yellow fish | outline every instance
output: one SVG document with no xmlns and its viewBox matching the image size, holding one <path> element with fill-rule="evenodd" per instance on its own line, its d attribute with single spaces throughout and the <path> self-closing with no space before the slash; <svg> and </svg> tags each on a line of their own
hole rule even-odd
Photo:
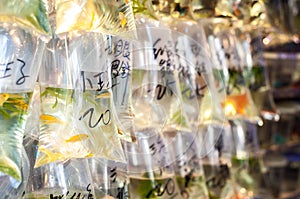
<svg viewBox="0 0 300 199">
<path fill-rule="evenodd" d="M 86 155 L 85 158 L 89 158 L 94 156 L 94 154 L 90 153 Z"/>
<path fill-rule="evenodd" d="M 28 110 L 29 105 L 28 107 L 28 105 L 24 103 L 25 104 L 19 105 L 15 105 L 15 107 L 19 109 L 24 111 Z"/>
<path fill-rule="evenodd" d="M 97 100 L 99 98 L 109 98 L 111 96 L 110 92 L 106 92 L 102 93 L 96 96 Z"/>
<path fill-rule="evenodd" d="M 119 18 L 121 21 L 121 27 L 124 28 L 127 22 L 125 15 L 123 12 L 119 12 Z"/>
<path fill-rule="evenodd" d="M 3 106 L 4 102 L 6 102 L 8 100 L 9 96 L 9 94 L 7 93 L 4 93 L 0 94 L 0 106 Z"/>
<path fill-rule="evenodd" d="M 89 135 L 85 134 L 78 134 L 76 135 L 75 135 L 71 137 L 67 140 L 64 141 L 66 142 L 75 142 L 85 140 L 89 138 Z"/>
<path fill-rule="evenodd" d="M 123 135 L 123 133 L 121 129 L 117 128 L 117 130 L 118 134 Z"/>
<path fill-rule="evenodd" d="M 34 166 L 36 168 L 49 163 L 52 162 L 65 159 L 66 158 L 63 154 L 59 153 L 53 152 L 43 147 L 39 147 L 38 150 L 46 155 L 44 156 L 43 156 L 37 160 Z"/>
<path fill-rule="evenodd" d="M 64 123 L 64 122 L 57 118 L 51 115 L 43 114 L 40 116 L 41 123 L 42 122 L 46 124 L 59 123 L 61 124 Z"/>
</svg>

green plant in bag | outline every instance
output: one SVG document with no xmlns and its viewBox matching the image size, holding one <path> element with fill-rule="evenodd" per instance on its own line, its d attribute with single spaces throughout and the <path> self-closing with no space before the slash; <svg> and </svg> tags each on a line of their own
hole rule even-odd
<svg viewBox="0 0 300 199">
<path fill-rule="evenodd" d="M 23 180 L 22 179 L 21 171 L 22 161 L 22 153 L 21 149 L 23 140 L 23 134 L 25 126 L 26 119 L 28 112 L 29 101 L 32 93 L 2 93 L 0 96 L 0 124 L 1 128 L 0 133 L 1 142 L 0 143 L 0 172 L 8 175 L 14 178 L 19 181 Z"/>
</svg>

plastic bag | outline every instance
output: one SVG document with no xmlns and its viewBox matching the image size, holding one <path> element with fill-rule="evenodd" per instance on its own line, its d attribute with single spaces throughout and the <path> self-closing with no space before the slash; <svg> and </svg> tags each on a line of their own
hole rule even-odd
<svg viewBox="0 0 300 199">
<path fill-rule="evenodd" d="M 92 184 L 92 174 L 90 171 L 87 159 L 72 159 L 72 160 L 61 162 L 50 163 L 34 169 L 31 174 L 29 180 L 27 189 L 25 194 L 25 198 L 95 198 L 94 188 Z"/>
<path fill-rule="evenodd" d="M 173 21 L 171 27 L 179 32 L 174 35 L 174 39 L 177 44 L 176 48 L 178 53 L 178 56 L 185 57 L 185 60 L 188 61 L 185 65 L 193 67 L 195 78 L 194 77 L 195 85 L 195 94 L 198 101 L 200 113 L 199 123 L 200 125 L 214 123 L 218 123 L 221 125 L 225 122 L 225 118 L 218 98 L 219 94 L 217 93 L 216 86 L 214 80 L 212 67 L 211 58 L 206 45 L 205 35 L 202 28 L 198 26 L 196 22 L 191 20 L 185 20 L 179 21 Z"/>
<path fill-rule="evenodd" d="M 109 197 L 118 198 L 129 198 L 129 192 L 128 188 L 129 184 L 129 177 L 127 171 L 127 163 L 122 163 L 106 160 L 108 159 L 93 158 L 88 159 L 90 169 L 92 174 L 93 184 L 92 184 L 95 190 L 95 198 L 111 198 Z"/>
<path fill-rule="evenodd" d="M 149 128 L 156 129 L 158 133 L 165 131 L 171 131 L 175 132 L 180 129 L 188 131 L 189 124 L 184 112 L 184 111 L 179 84 L 179 80 L 175 70 L 176 56 L 174 50 L 174 44 L 172 39 L 165 39 L 165 36 L 172 34 L 170 30 L 160 26 L 158 22 L 146 16 L 138 15 L 137 20 L 139 22 L 137 30 L 138 41 L 134 41 L 132 80 L 132 96 L 134 115 L 134 126 L 137 131 Z"/>
<path fill-rule="evenodd" d="M 56 10 L 56 23 L 57 27 L 56 32 L 58 34 L 75 31 L 80 31 L 97 32 L 111 34 L 119 34 L 127 32 L 125 31 L 135 30 L 135 25 L 131 5 L 132 4 L 124 0 L 120 1 L 94 0 L 56 0 L 55 4 Z"/>
<path fill-rule="evenodd" d="M 246 83 L 245 78 L 243 72 L 245 65 L 244 59 L 245 53 L 241 44 L 238 40 L 235 34 L 235 29 L 229 29 L 218 32 L 217 37 L 219 38 L 224 50 L 227 64 L 228 68 L 228 80 L 226 83 L 226 94 L 227 92 L 226 101 L 222 105 L 224 109 L 226 116 L 230 118 L 239 117 L 243 117 L 254 122 L 261 123 L 261 119 L 258 116 L 258 112 Z"/>
<path fill-rule="evenodd" d="M 48 49 L 45 54 L 45 64 L 41 71 L 40 75 L 42 108 L 41 117 L 41 130 L 39 146 L 39 151 L 35 167 L 37 167 L 50 162 L 66 160 L 71 158 L 100 157 L 118 161 L 124 161 L 124 155 L 118 135 L 118 130 L 114 121 L 114 116 L 112 112 L 112 105 L 111 82 L 102 45 L 103 39 L 101 34 L 91 33 L 88 33 L 71 38 L 60 39 L 54 37 L 48 45 Z M 54 74 L 49 76 L 49 72 Z"/>
<path fill-rule="evenodd" d="M 0 38 L 1 44 L 0 49 L 2 53 L 0 57 L 0 128 L 1 143 L 0 146 L 0 173 L 8 176 L 19 182 L 23 181 L 24 174 L 21 170 L 24 163 L 24 154 L 27 157 L 26 153 L 23 154 L 23 138 L 26 124 L 29 112 L 29 105 L 31 100 L 34 87 L 36 81 L 42 55 L 44 48 L 44 43 L 26 31 L 18 27 L 7 26 L 9 27 L 0 27 Z"/>
<path fill-rule="evenodd" d="M 45 2 L 44 0 L 30 0 L 26 1 L 14 0 L 2 0 L 0 3 L 0 21 L 2 22 L 6 22 L 11 24 L 16 23 L 21 26 L 28 29 L 28 28 L 32 30 L 41 34 L 45 34 L 48 35 L 51 33 L 50 29 L 50 25 L 48 19 Z"/>
<path fill-rule="evenodd" d="M 122 139 L 129 141 L 134 141 L 133 128 L 133 111 L 131 94 L 132 76 L 132 60 L 133 62 L 132 53 L 132 42 L 123 38 L 124 37 L 107 35 L 104 42 L 105 50 L 105 54 L 107 55 L 108 63 L 108 71 L 110 71 L 111 85 L 113 103 L 112 110 L 115 116 L 115 120 L 118 130 L 118 136 Z"/>
</svg>

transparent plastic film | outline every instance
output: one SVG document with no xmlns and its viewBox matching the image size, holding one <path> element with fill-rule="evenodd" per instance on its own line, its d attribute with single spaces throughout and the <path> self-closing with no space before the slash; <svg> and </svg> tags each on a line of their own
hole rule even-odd
<svg viewBox="0 0 300 199">
<path fill-rule="evenodd" d="M 207 129 L 203 129 L 199 135 L 201 141 L 200 141 L 203 146 L 201 152 L 202 161 L 204 173 L 206 178 L 206 185 L 209 191 L 210 198 L 219 197 L 226 185 L 231 179 L 230 160 L 226 153 L 229 152 L 230 157 L 232 152 L 230 148 L 228 152 L 226 148 L 231 147 L 231 145 L 227 144 L 231 139 L 231 135 L 230 126 L 218 126 L 211 125 L 204 127 Z M 220 130 L 216 130 L 216 128 L 223 128 L 220 135 Z M 228 132 L 230 135 L 230 139 L 226 139 Z"/>
<path fill-rule="evenodd" d="M 129 177 L 127 173 L 127 164 L 118 162 L 110 161 L 106 159 L 96 158 L 90 158 L 88 161 L 90 170 L 93 175 L 93 182 L 92 186 L 94 187 L 95 191 L 95 198 L 130 198 L 129 191 Z"/>
<path fill-rule="evenodd" d="M 264 175 L 262 172 L 261 164 L 263 164 L 261 157 L 259 157 L 258 150 L 259 150 L 258 145 L 256 131 L 256 126 L 248 122 L 240 120 L 231 120 L 230 122 L 232 130 L 232 141 L 234 145 L 234 151 L 232 157 L 232 171 L 233 177 L 236 183 L 247 191 L 244 193 L 249 196 L 254 196 L 258 197 L 260 186 L 258 183 L 257 173 L 260 173 L 260 175 Z"/>
<path fill-rule="evenodd" d="M 188 121 L 190 127 L 190 131 L 194 132 L 198 131 L 195 129 L 198 124 L 199 119 L 200 107 L 201 102 L 197 99 L 197 91 L 198 85 L 196 81 L 197 76 L 196 67 L 194 64 L 192 49 L 189 45 L 191 41 L 191 38 L 178 32 L 173 31 L 172 34 L 175 44 L 174 43 L 176 58 L 177 56 L 178 63 L 176 66 L 176 71 L 178 76 L 183 106 L 184 112 Z"/>
<path fill-rule="evenodd" d="M 220 105 L 219 99 L 214 96 L 218 96 L 214 79 L 211 60 L 210 55 L 207 48 L 207 44 L 205 41 L 204 34 L 199 26 L 199 30 L 196 32 L 192 24 L 197 26 L 197 23 L 193 21 L 182 21 L 172 25 L 179 32 L 175 32 L 174 37 L 176 44 L 177 55 L 181 60 L 179 59 L 180 66 L 178 67 L 188 66 L 193 73 L 194 77 L 192 78 L 194 82 L 190 85 L 195 86 L 193 91 L 196 97 L 197 103 L 199 105 L 198 109 L 200 113 L 198 120 L 202 126 L 204 124 L 214 123 L 218 123 L 222 125 L 225 119 L 222 109 Z M 180 62 L 184 58 L 186 63 Z M 186 24 L 187 28 L 183 28 L 184 24 Z M 190 74 L 189 77 L 193 77 Z"/>
<path fill-rule="evenodd" d="M 74 0 L 56 0 L 55 4 L 56 10 L 56 22 L 57 26 L 56 33 L 58 34 L 75 31 L 80 31 L 97 32 L 111 34 L 122 34 L 135 29 L 135 25 L 134 18 L 130 1 L 125 0 L 119 1 L 115 0 L 111 1 L 103 0 L 84 0 L 80 1 Z M 132 37 L 132 35 L 128 34 L 127 37 Z"/>
<path fill-rule="evenodd" d="M 0 22 L 5 23 L 12 24 L 16 23 L 20 26 L 28 30 L 41 34 L 46 35 L 50 35 L 51 34 L 46 7 L 46 1 L 42 0 L 31 0 L 27 1 L 11 0 L 3 0 L 0 4 Z"/>
<path fill-rule="evenodd" d="M 40 167 L 34 169 L 31 174 L 28 183 L 27 189 L 23 197 L 33 199 L 60 198 L 95 198 L 95 194 L 94 189 L 92 182 L 92 175 L 88 163 L 88 159 L 82 158 L 78 159 L 73 159 L 62 162 L 57 162 L 46 164 Z"/>
<path fill-rule="evenodd" d="M 196 133 L 193 134 L 184 132 L 177 132 L 175 136 L 169 132 L 164 134 L 167 140 L 174 139 L 172 143 L 166 146 L 168 151 L 171 151 L 171 155 L 173 160 L 172 165 L 174 166 L 176 177 L 176 182 L 177 182 L 181 192 L 181 196 L 184 198 L 193 198 L 195 197 L 203 199 L 208 198 L 208 191 L 206 186 L 206 182 L 204 172 L 202 166 L 202 158 L 199 153 L 202 147 L 202 143 L 199 141 L 195 135 Z"/>
<path fill-rule="evenodd" d="M 222 105 L 226 116 L 230 118 L 238 117 L 242 117 L 253 122 L 257 123 L 261 125 L 261 120 L 258 116 L 259 114 L 257 108 L 254 103 L 252 97 L 248 88 L 246 82 L 243 72 L 244 67 L 245 69 L 245 52 L 242 47 L 235 34 L 235 29 L 229 29 L 221 32 L 216 36 L 219 38 L 224 50 L 227 64 L 228 68 L 228 78 L 226 84 L 226 101 Z"/>
<path fill-rule="evenodd" d="M 38 158 L 36 163 L 36 167 L 46 164 L 50 162 L 66 160 L 72 158 L 80 158 L 97 156 L 119 161 L 124 161 L 124 157 L 118 135 L 118 130 L 114 121 L 114 116 L 112 112 L 111 83 L 107 69 L 105 55 L 102 50 L 103 39 L 101 34 L 91 33 L 88 33 L 71 38 L 67 38 L 63 39 L 55 38 L 49 43 L 48 50 L 45 54 L 45 68 L 41 71 L 40 80 L 42 85 L 41 96 L 42 103 L 41 124 L 41 133 L 40 137 Z M 49 77 L 46 73 L 52 73 L 56 70 L 55 74 Z"/>
<path fill-rule="evenodd" d="M 121 139 L 129 141 L 134 141 L 133 128 L 133 113 L 131 93 L 132 87 L 132 69 L 133 65 L 132 48 L 132 41 L 131 41 L 119 36 L 115 36 L 107 35 L 104 39 L 105 52 L 107 56 L 108 60 L 108 66 L 110 74 L 111 80 L 111 86 L 113 102 L 113 111 L 115 115 L 116 123 L 118 130 L 118 135 Z"/>
<path fill-rule="evenodd" d="M 204 19 L 200 18 L 197 22 L 203 29 L 208 46 L 208 52 L 209 50 L 211 56 L 212 70 L 213 75 L 215 83 L 216 90 L 219 96 L 220 102 L 224 102 L 226 95 L 226 83 L 228 80 L 228 67 L 226 61 L 225 53 L 223 49 L 219 38 L 216 36 L 218 32 L 223 30 L 229 27 L 229 21 L 225 19 L 221 19 L 215 18 Z"/>
<path fill-rule="evenodd" d="M 254 102 L 261 115 L 264 119 L 278 121 L 280 117 L 277 110 L 271 90 L 270 84 L 268 76 L 268 69 L 266 66 L 265 61 L 263 57 L 262 30 L 258 29 L 254 29 L 251 31 L 241 31 L 239 35 L 239 39 L 246 54 L 245 59 L 246 66 L 244 70 L 245 82 L 249 89 Z"/>
<path fill-rule="evenodd" d="M 174 170 L 172 166 L 170 166 L 170 156 L 172 152 L 167 149 L 168 143 L 169 141 L 164 138 L 161 134 L 159 134 L 153 130 L 148 130 L 143 131 L 135 132 L 137 137 L 137 144 L 129 143 L 124 143 L 124 148 L 126 152 L 126 156 L 128 160 L 127 166 L 128 172 L 130 179 L 129 189 L 131 198 L 157 198 L 161 199 L 166 198 L 181 198 L 180 191 L 176 181 Z"/>
<path fill-rule="evenodd" d="M 139 27 L 137 29 L 139 41 L 136 41 L 134 47 L 133 56 L 134 62 L 132 74 L 132 91 L 133 107 L 135 118 L 135 125 L 137 129 L 148 128 L 156 128 L 157 132 L 168 131 L 175 131 L 179 129 L 183 129 L 187 130 L 189 125 L 186 120 L 180 93 L 178 79 L 174 65 L 175 63 L 175 53 L 174 53 L 172 40 L 166 39 L 164 35 L 171 34 L 170 30 L 162 27 L 156 27 L 152 24 Z"/>
<path fill-rule="evenodd" d="M 79 90 L 77 87 L 76 92 L 82 100 L 77 103 L 80 108 L 79 115 L 79 121 L 89 133 L 91 137 L 90 141 L 86 146 L 91 150 L 95 157 L 107 158 L 109 160 L 119 161 L 123 162 L 125 161 L 120 139 L 121 138 L 131 141 L 130 133 L 128 136 L 118 128 L 116 120 L 116 115 L 114 112 L 114 104 L 112 90 L 117 85 L 112 83 L 112 78 L 111 74 L 112 68 L 108 61 L 108 56 L 105 51 L 104 35 L 97 33 L 86 33 L 73 40 L 72 44 L 70 46 L 70 52 L 72 52 L 70 58 L 73 66 L 77 65 L 80 67 Z"/>
<path fill-rule="evenodd" d="M 44 46 L 42 42 L 37 38 L 23 29 L 16 27 L 0 27 L 0 37 L 1 43 L 0 48 L 2 53 L 0 57 L 0 128 L 1 126 L 0 134 L 1 138 L 0 151 L 0 171 L 1 175 L 8 176 L 20 183 L 24 174 L 21 170 L 25 155 L 27 159 L 27 154 L 23 152 L 23 137 L 25 133 L 25 127 L 29 112 L 29 108 L 35 83 L 37 79 L 37 72 L 40 67 L 40 63 Z"/>
</svg>

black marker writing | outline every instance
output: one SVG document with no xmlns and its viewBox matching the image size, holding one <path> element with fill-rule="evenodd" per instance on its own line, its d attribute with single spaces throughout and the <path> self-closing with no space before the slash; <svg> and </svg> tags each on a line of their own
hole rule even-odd
<svg viewBox="0 0 300 199">
<path fill-rule="evenodd" d="M 117 190 L 118 190 L 116 198 L 119 199 L 129 199 L 129 194 L 127 190 L 125 190 L 125 186 L 121 187 L 118 187 Z"/>
<path fill-rule="evenodd" d="M 94 113 L 94 108 L 91 108 L 87 110 L 79 119 L 80 120 L 84 119 L 87 115 L 89 115 L 88 124 L 88 126 L 91 128 L 95 128 L 102 120 L 102 122 L 104 125 L 108 125 L 109 124 L 111 119 L 111 115 L 110 110 L 107 110 L 99 116 L 98 120 L 93 124 L 92 125 L 92 121 Z"/>
<path fill-rule="evenodd" d="M 25 62 L 19 59 L 16 60 L 22 63 L 22 65 L 20 69 L 21 76 L 16 82 L 17 85 L 20 85 L 24 83 L 25 82 L 25 78 L 30 76 L 26 75 L 25 76 L 23 70 L 26 64 L 25 63 Z"/>
<path fill-rule="evenodd" d="M 2 80 L 2 78 L 6 78 L 11 76 L 11 74 L 7 74 L 7 72 L 11 70 L 10 65 L 14 63 L 15 62 L 7 62 L 9 63 L 1 64 L 0 65 L 0 66 L 4 66 L 4 69 L 0 71 L 3 71 L 3 73 L 0 77 Z"/>
<path fill-rule="evenodd" d="M 66 194 L 59 195 L 55 196 L 54 194 L 50 194 L 49 198 L 52 199 L 62 199 L 68 197 L 66 196 L 70 196 L 70 199 L 94 199 L 93 196 L 93 194 L 91 192 L 90 183 L 85 190 L 89 193 L 87 194 L 79 193 L 73 192 L 75 193 L 71 193 L 68 191 L 67 190 Z"/>
<path fill-rule="evenodd" d="M 157 60 L 161 71 L 168 71 L 172 69 L 174 69 L 174 59 L 173 46 L 171 41 L 167 41 L 167 44 L 163 45 L 159 43 L 163 40 L 160 38 L 153 43 L 153 49 L 154 59 Z M 158 46 L 160 47 L 157 47 Z"/>
<path fill-rule="evenodd" d="M 229 177 L 229 167 L 228 169 L 227 165 L 220 165 L 220 169 L 216 176 L 214 176 L 207 180 L 206 183 L 208 187 L 217 188 L 219 187 L 222 188 L 225 186 L 226 182 Z"/>
<path fill-rule="evenodd" d="M 114 168 L 110 170 L 110 177 L 112 180 L 112 182 L 116 182 L 117 176 L 117 169 L 115 166 Z"/>
<path fill-rule="evenodd" d="M 12 69 L 12 65 L 13 67 L 15 63 L 20 63 L 21 65 L 19 71 L 20 69 L 20 76 L 16 81 L 16 85 L 20 85 L 24 84 L 27 77 L 29 77 L 29 75 L 25 75 L 24 73 L 24 69 L 26 65 L 26 64 L 23 60 L 19 59 L 16 60 L 18 61 L 12 61 L 4 64 L 0 64 L 0 70 L 1 72 L 2 70 L 2 75 L 0 72 L 0 79 L 8 78 L 12 76 L 10 73 Z M 2 69 L 1 65 L 5 67 Z"/>
<path fill-rule="evenodd" d="M 158 196 L 163 196 L 165 192 L 166 193 L 170 196 L 170 195 L 174 194 L 175 190 L 175 184 L 173 179 L 169 178 L 168 178 L 167 182 L 163 185 L 162 183 L 157 183 L 153 189 L 151 190 L 150 191 L 146 196 L 146 198 L 151 198 L 153 195 L 154 194 Z"/>
<path fill-rule="evenodd" d="M 171 85 L 175 83 L 175 81 L 169 81 L 167 78 L 165 85 L 162 85 L 160 84 L 156 86 L 157 94 L 157 100 L 161 100 L 165 95 L 167 90 L 169 93 L 171 97 L 173 95 L 173 91 L 170 88 Z"/>
</svg>

